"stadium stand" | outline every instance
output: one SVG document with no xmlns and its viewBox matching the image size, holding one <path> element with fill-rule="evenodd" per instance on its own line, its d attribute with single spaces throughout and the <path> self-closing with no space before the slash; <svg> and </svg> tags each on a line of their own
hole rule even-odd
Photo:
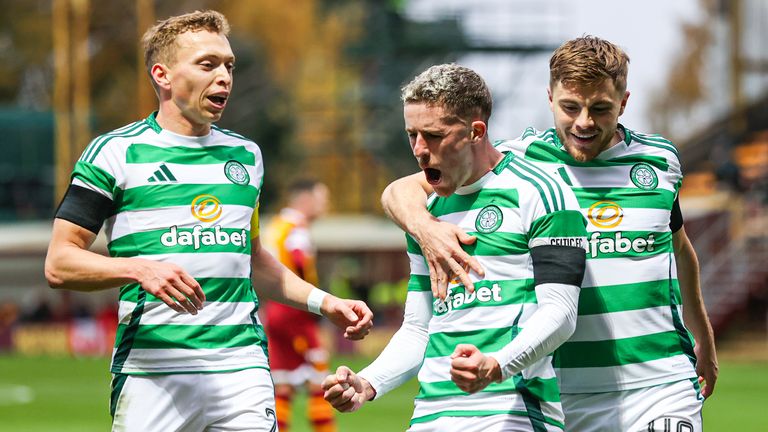
<svg viewBox="0 0 768 432">
<path fill-rule="evenodd" d="M 768 298 L 768 197 L 768 109 L 768 94 L 742 112 L 730 114 L 681 146 L 681 158 L 687 172 L 680 194 L 686 220 L 686 229 L 697 251 L 701 267 L 701 285 L 706 305 L 716 334 L 723 334 L 733 323 L 745 320 L 745 313 L 759 304 L 763 310 L 768 302 L 760 300 Z M 759 314 L 764 321 L 768 311 L 761 310 Z M 741 128 L 732 126 L 741 123 Z"/>
</svg>

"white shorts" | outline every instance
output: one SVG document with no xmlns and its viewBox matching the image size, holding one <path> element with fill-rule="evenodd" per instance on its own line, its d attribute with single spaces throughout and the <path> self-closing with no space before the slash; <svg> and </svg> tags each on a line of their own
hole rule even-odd
<svg viewBox="0 0 768 432">
<path fill-rule="evenodd" d="M 314 384 L 319 386 L 325 378 L 330 372 L 327 370 L 317 370 L 313 365 L 307 364 L 303 364 L 295 369 L 290 371 L 280 370 L 272 370 L 271 374 L 272 374 L 274 384 L 277 385 L 286 384 L 295 387 L 303 386 L 306 383 Z"/>
<path fill-rule="evenodd" d="M 530 432 L 542 430 L 543 429 L 535 429 L 531 421 L 528 417 L 517 415 L 500 414 L 498 415 L 461 417 L 440 417 L 431 421 L 413 424 L 406 432 Z M 541 422 L 537 424 L 548 432 L 562 432 L 563 430 L 556 426 Z"/>
<path fill-rule="evenodd" d="M 240 371 L 224 373 L 203 373 L 160 375 L 114 375 L 113 380 L 113 420 L 112 431 L 143 432 L 170 432 L 174 431 L 193 432 L 256 431 L 277 432 L 273 383 L 268 370 L 255 368 Z"/>
<path fill-rule="evenodd" d="M 672 383 L 631 390 L 601 393 L 569 394 L 562 394 L 561 399 L 565 417 L 565 431 L 570 432 L 589 432 L 612 431 L 641 432 L 701 432 L 703 398 L 694 383 L 688 379 Z"/>
</svg>

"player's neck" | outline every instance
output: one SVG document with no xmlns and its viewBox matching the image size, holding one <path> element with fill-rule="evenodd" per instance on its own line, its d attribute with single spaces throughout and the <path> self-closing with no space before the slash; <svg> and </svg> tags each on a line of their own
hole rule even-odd
<svg viewBox="0 0 768 432">
<path fill-rule="evenodd" d="M 210 134 L 211 127 L 211 123 L 196 123 L 187 118 L 176 110 L 166 109 L 161 105 L 155 120 L 161 128 L 179 135 L 199 137 Z"/>
<path fill-rule="evenodd" d="M 474 183 L 496 167 L 503 158 L 503 154 L 494 148 L 492 144 L 489 141 L 483 144 L 482 148 L 478 148 L 479 154 L 475 155 L 474 171 L 466 183 L 468 185 Z"/>
<path fill-rule="evenodd" d="M 610 144 L 607 148 L 610 148 L 623 141 L 624 141 L 625 137 L 625 132 L 622 127 L 618 126 L 615 131 L 614 135 Z"/>
<path fill-rule="evenodd" d="M 311 218 L 309 218 L 307 212 L 302 210 L 298 206 L 294 206 L 288 205 L 282 209 L 281 214 L 285 217 L 291 219 L 296 223 L 305 224 L 311 222 Z"/>
</svg>

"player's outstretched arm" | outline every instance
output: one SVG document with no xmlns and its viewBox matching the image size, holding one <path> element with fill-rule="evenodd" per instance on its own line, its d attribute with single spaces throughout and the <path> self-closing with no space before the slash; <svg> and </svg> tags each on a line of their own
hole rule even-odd
<svg viewBox="0 0 768 432">
<path fill-rule="evenodd" d="M 387 215 L 399 226 L 413 237 L 420 245 L 430 273 L 430 282 L 433 296 L 445 300 L 448 283 L 453 277 L 457 277 L 470 293 L 475 289 L 467 269 L 472 269 L 482 277 L 484 272 L 478 261 L 463 250 L 460 244 L 472 244 L 476 239 L 454 225 L 439 221 L 426 210 L 426 199 L 432 188 L 426 181 L 423 173 L 421 172 L 396 180 L 386 187 L 382 195 L 382 205 Z"/>
<path fill-rule="evenodd" d="M 346 366 L 340 366 L 335 373 L 327 376 L 322 383 L 321 386 L 324 391 L 324 398 L 336 409 L 341 412 L 352 412 L 356 411 L 366 402 L 374 397 L 376 393 L 368 381 L 360 377 Z"/>
<path fill-rule="evenodd" d="M 694 336 L 695 342 L 695 353 L 697 358 L 696 369 L 702 388 L 702 395 L 706 398 L 713 394 L 719 371 L 713 331 L 708 317 L 701 292 L 699 274 L 699 265 L 696 253 L 683 227 L 673 234 L 673 244 L 683 305 L 683 319 L 686 326 Z"/>
<path fill-rule="evenodd" d="M 340 412 L 354 412 L 366 402 L 384 394 L 415 376 L 423 360 L 428 341 L 428 326 L 432 313 L 432 298 L 430 292 L 409 292 L 406 302 L 403 325 L 393 336 L 389 343 L 375 361 L 357 375 L 345 366 L 339 367 L 336 373 L 328 376 L 322 383 L 325 399 Z"/>
<path fill-rule="evenodd" d="M 357 374 L 368 382 L 375 391 L 375 397 L 379 397 L 404 383 L 416 375 L 423 361 L 429 339 L 428 328 L 432 313 L 432 296 L 430 291 L 409 291 L 406 299 L 403 323 L 374 362 Z"/>
<path fill-rule="evenodd" d="M 57 218 L 54 222 L 51 240 L 46 257 L 45 268 L 46 279 L 51 287 L 84 291 L 92 291 L 116 287 L 137 281 L 146 291 L 162 300 L 170 307 L 178 312 L 196 314 L 203 306 L 205 296 L 201 287 L 186 271 L 176 265 L 137 258 L 118 258 L 106 257 L 88 250 L 96 237 L 95 233 L 69 221 Z"/>
<path fill-rule="evenodd" d="M 251 259 L 253 284 L 259 296 L 324 316 L 338 327 L 345 330 L 344 337 L 348 339 L 362 339 L 369 333 L 372 326 L 373 313 L 364 302 L 356 300 L 341 299 L 317 288 L 298 277 L 283 265 L 261 246 L 259 238 L 252 238 L 252 248 Z"/>
</svg>

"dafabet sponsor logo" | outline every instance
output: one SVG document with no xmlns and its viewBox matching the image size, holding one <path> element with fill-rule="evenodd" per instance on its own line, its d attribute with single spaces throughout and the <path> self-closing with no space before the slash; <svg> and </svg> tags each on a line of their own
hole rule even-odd
<svg viewBox="0 0 768 432">
<path fill-rule="evenodd" d="M 617 253 L 622 254 L 633 252 L 640 254 L 646 252 L 653 252 L 655 248 L 655 234 L 639 235 L 632 236 L 633 233 L 618 231 L 606 231 L 618 227 L 624 219 L 626 213 L 617 203 L 610 201 L 598 201 L 591 205 L 587 212 L 587 218 L 590 224 L 603 231 L 592 231 L 588 238 L 586 250 L 589 257 L 595 258 L 601 255 L 608 255 Z"/>
<path fill-rule="evenodd" d="M 162 245 L 167 247 L 190 246 L 196 251 L 205 246 L 217 246 L 231 245 L 244 248 L 248 246 L 248 236 L 245 229 L 225 229 L 218 225 L 210 227 L 204 227 L 200 223 L 188 228 L 180 228 L 175 225 L 161 235 L 160 241 Z M 192 201 L 190 208 L 191 213 L 194 218 L 205 223 L 210 223 L 219 219 L 223 213 L 223 206 L 218 198 L 209 194 L 203 194 L 195 197 Z"/>
</svg>

